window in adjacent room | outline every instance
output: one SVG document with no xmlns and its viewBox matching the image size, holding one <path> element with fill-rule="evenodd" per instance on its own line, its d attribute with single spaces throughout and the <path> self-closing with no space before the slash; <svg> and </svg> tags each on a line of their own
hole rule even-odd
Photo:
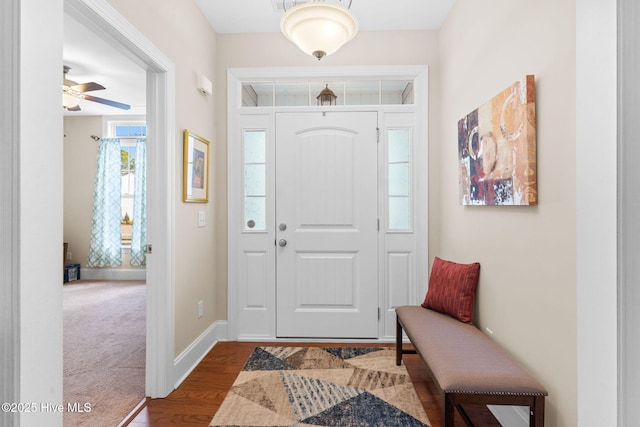
<svg viewBox="0 0 640 427">
<path fill-rule="evenodd" d="M 136 172 L 136 138 L 145 137 L 147 132 L 146 122 L 109 122 L 109 134 L 120 139 L 121 163 L 121 225 L 122 247 L 130 247 L 132 238 L 134 195 Z"/>
</svg>

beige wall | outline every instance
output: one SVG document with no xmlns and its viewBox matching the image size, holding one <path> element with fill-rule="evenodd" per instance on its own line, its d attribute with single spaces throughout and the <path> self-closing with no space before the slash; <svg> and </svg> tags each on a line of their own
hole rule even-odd
<svg viewBox="0 0 640 427">
<path fill-rule="evenodd" d="M 101 116 L 83 116 L 81 117 L 65 117 L 64 122 L 64 206 L 64 241 L 68 243 L 72 258 L 69 262 L 81 264 L 81 270 L 86 267 L 91 231 L 91 221 L 98 143 L 91 139 L 90 135 L 102 135 L 102 121 Z"/>
<path fill-rule="evenodd" d="M 182 187 L 183 131 L 186 129 L 210 141 L 213 154 L 218 143 L 216 139 L 214 119 L 216 115 L 214 101 L 217 89 L 214 85 L 214 96 L 204 96 L 197 90 L 196 83 L 197 73 L 202 73 L 214 82 L 215 75 L 216 35 L 194 1 L 180 1 L 179 7 L 174 0 L 108 0 L 111 5 L 140 31 L 175 64 L 176 85 L 175 186 L 175 255 L 175 354 L 179 355 L 217 320 L 225 318 L 226 312 L 220 312 L 220 305 L 216 300 L 216 288 L 225 287 L 227 283 L 216 283 L 217 258 L 216 247 L 216 208 L 222 201 L 213 189 L 217 180 L 215 172 L 210 175 L 209 204 L 182 203 Z M 198 228 L 198 211 L 204 211 L 206 215 L 206 227 Z M 204 317 L 197 319 L 197 304 L 201 299 L 204 303 Z M 210 160 L 210 166 L 215 165 L 215 157 Z"/>
<path fill-rule="evenodd" d="M 217 172 L 216 192 L 221 202 L 217 208 L 218 223 L 216 228 L 219 233 L 216 252 L 218 256 L 217 283 L 227 283 L 226 266 L 227 239 L 227 207 L 226 203 L 227 187 L 226 177 L 227 99 L 226 95 L 227 79 L 227 70 L 231 68 L 276 67 L 319 67 L 413 65 L 427 65 L 429 69 L 429 140 L 438 141 L 439 119 L 438 106 L 439 102 L 438 37 L 437 31 L 390 31 L 388 32 L 362 32 L 354 39 L 334 54 L 319 61 L 305 54 L 279 33 L 245 34 L 224 34 L 218 35 L 217 77 L 215 85 L 218 89 L 216 104 L 217 148 L 215 168 Z M 430 232 L 429 251 L 434 251 L 437 246 L 438 236 L 438 212 L 435 206 L 431 206 L 429 211 L 430 221 Z M 432 155 L 439 151 L 431 145 L 430 149 L 430 183 L 437 182 L 438 159 Z M 219 287 L 217 302 L 226 307 L 226 287 Z M 429 190 L 437 192 L 438 188 L 433 184 Z"/>
<path fill-rule="evenodd" d="M 495 332 L 493 337 L 534 373 L 548 389 L 550 395 L 547 401 L 547 426 L 577 426 L 576 393 L 577 389 L 576 352 L 576 204 L 575 64 L 576 30 L 575 0 L 544 0 L 532 1 L 494 0 L 490 2 L 458 0 L 440 33 L 441 93 L 442 103 L 441 140 L 432 142 L 440 147 L 439 199 L 429 201 L 440 206 L 441 243 L 438 256 L 461 261 L 480 261 L 481 269 L 477 307 L 477 321 L 482 329 L 489 327 Z M 539 205 L 535 207 L 462 207 L 458 203 L 457 140 L 457 121 L 465 115 L 526 74 L 535 74 L 536 81 L 537 144 Z"/>
</svg>

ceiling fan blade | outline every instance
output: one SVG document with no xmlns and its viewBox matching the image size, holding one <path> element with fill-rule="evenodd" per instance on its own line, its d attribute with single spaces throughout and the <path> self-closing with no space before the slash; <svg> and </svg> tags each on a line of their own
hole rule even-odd
<svg viewBox="0 0 640 427">
<path fill-rule="evenodd" d="M 80 109 L 79 105 L 74 106 L 76 107 L 66 108 L 67 111 L 81 111 L 81 107 Z"/>
<path fill-rule="evenodd" d="M 131 108 L 130 105 L 125 104 L 109 100 L 102 98 L 92 96 L 90 95 L 82 94 L 78 96 L 80 97 L 87 100 L 100 103 L 107 105 L 125 110 L 129 110 Z"/>
<path fill-rule="evenodd" d="M 106 88 L 105 87 L 97 83 L 93 82 L 87 82 L 89 83 L 78 84 L 70 87 L 72 89 L 79 92 L 85 92 L 99 90 L 103 90 Z"/>
</svg>

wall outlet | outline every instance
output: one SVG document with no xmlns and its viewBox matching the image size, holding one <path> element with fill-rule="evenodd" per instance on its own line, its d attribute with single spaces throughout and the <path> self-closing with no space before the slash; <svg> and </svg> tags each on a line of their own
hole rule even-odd
<svg viewBox="0 0 640 427">
<path fill-rule="evenodd" d="M 206 219 L 205 211 L 199 211 L 198 214 L 198 227 L 205 227 Z"/>
<path fill-rule="evenodd" d="M 199 301 L 198 302 L 198 318 L 201 318 L 203 316 L 204 312 L 203 301 L 201 300 Z"/>
<path fill-rule="evenodd" d="M 69 250 L 67 253 L 67 260 L 72 260 L 72 254 Z"/>
</svg>

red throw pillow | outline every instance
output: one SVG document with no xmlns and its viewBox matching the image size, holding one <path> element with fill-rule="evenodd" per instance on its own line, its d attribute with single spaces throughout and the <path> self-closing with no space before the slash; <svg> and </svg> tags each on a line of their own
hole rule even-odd
<svg viewBox="0 0 640 427">
<path fill-rule="evenodd" d="M 465 323 L 471 323 L 477 285 L 479 277 L 480 263 L 460 264 L 435 257 L 430 277 L 428 290 L 422 306 L 451 316 Z"/>
</svg>

